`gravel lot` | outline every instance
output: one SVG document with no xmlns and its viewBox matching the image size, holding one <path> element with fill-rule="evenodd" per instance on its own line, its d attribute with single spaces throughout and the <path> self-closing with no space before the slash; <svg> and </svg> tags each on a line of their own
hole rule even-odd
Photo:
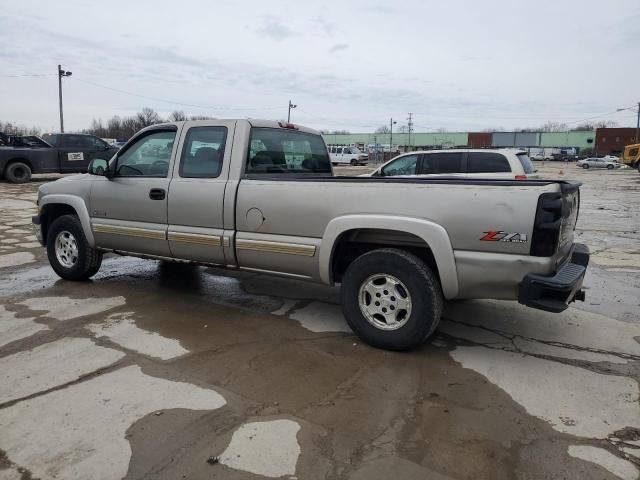
<svg viewBox="0 0 640 480">
<path fill-rule="evenodd" d="M 571 164 L 551 163 L 538 166 L 545 177 L 577 179 L 584 182 L 577 238 L 593 252 L 587 280 L 587 300 L 555 315 L 500 301 L 462 301 L 449 304 L 434 340 L 411 353 L 392 353 L 367 347 L 351 334 L 339 311 L 338 290 L 255 274 L 231 272 L 111 256 L 91 283 L 69 283 L 56 277 L 29 228 L 38 186 L 46 177 L 21 187 L 0 182 L 0 479 L 256 479 L 260 478 L 313 479 L 637 479 L 640 471 L 640 175 L 633 170 L 584 171 Z M 368 167 L 341 168 L 339 174 L 364 174 Z"/>
</svg>

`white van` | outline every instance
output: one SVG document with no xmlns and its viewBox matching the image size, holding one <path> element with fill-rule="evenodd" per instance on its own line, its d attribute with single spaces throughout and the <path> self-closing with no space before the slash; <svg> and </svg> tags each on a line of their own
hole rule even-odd
<svg viewBox="0 0 640 480">
<path fill-rule="evenodd" d="M 452 149 L 448 150 L 436 150 L 411 152 L 394 158 L 366 176 L 422 176 L 426 177 L 443 176 L 449 176 L 469 178 L 490 178 L 523 180 L 540 178 L 536 170 L 525 151 L 505 149 L 496 150 L 482 149 L 463 149 L 457 150 Z"/>
<path fill-rule="evenodd" d="M 366 165 L 368 162 L 368 155 L 354 146 L 336 145 L 327 145 L 332 165 L 347 164 L 355 166 L 356 165 Z"/>
</svg>

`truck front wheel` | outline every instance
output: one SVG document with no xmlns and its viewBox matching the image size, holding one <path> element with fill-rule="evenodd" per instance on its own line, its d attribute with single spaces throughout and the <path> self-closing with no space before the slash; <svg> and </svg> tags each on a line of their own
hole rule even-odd
<svg viewBox="0 0 640 480">
<path fill-rule="evenodd" d="M 430 268 L 418 257 L 401 249 L 386 248 L 371 251 L 362 255 L 350 264 L 342 280 L 341 293 L 342 310 L 351 329 L 364 341 L 372 346 L 389 350 L 407 350 L 417 346 L 433 333 L 440 319 L 443 306 L 443 299 L 439 280 Z"/>
<path fill-rule="evenodd" d="M 26 183 L 31 180 L 32 172 L 30 166 L 23 162 L 13 162 L 7 166 L 4 175 L 7 180 L 11 183 L 21 184 L 22 183 Z"/>
<path fill-rule="evenodd" d="M 63 279 L 73 281 L 86 280 L 96 274 L 100 267 L 102 260 L 102 253 L 90 246 L 84 234 L 81 223 L 76 215 L 63 215 L 53 221 L 47 232 L 47 253 L 50 264 L 56 273 Z"/>
</svg>

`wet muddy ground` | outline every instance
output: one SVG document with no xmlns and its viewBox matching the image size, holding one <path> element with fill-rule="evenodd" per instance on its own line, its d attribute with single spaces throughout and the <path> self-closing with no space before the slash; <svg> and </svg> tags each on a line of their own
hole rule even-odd
<svg viewBox="0 0 640 480">
<path fill-rule="evenodd" d="M 351 334 L 340 313 L 337 289 L 265 276 L 112 256 L 105 259 L 101 270 L 91 283 L 69 283 L 55 276 L 29 228 L 38 182 L 20 186 L 0 183 L 0 479 L 256 479 L 260 478 L 315 479 L 636 479 L 640 471 L 640 174 L 630 171 L 582 171 L 571 165 L 554 163 L 539 167 L 546 177 L 574 178 L 584 182 L 577 238 L 593 250 L 586 301 L 555 315 L 500 301 L 462 301 L 449 304 L 434 339 L 416 351 L 396 354 L 367 347 Z M 365 172 L 365 167 L 342 170 Z"/>
</svg>

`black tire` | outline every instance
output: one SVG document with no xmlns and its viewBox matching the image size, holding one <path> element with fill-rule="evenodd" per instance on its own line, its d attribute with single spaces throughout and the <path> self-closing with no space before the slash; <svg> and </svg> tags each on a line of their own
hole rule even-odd
<svg viewBox="0 0 640 480">
<path fill-rule="evenodd" d="M 356 335 L 371 346 L 384 349 L 398 351 L 409 350 L 419 345 L 435 331 L 441 316 L 443 305 L 443 298 L 439 280 L 430 268 L 418 257 L 402 249 L 386 248 L 371 251 L 362 255 L 350 264 L 342 280 L 341 291 L 342 309 L 347 322 Z M 360 290 L 369 279 L 378 274 L 389 275 L 396 278 L 405 286 L 411 301 L 411 312 L 398 329 L 386 330 L 376 326 L 366 318 L 360 306 Z M 394 296 L 388 297 L 393 300 Z"/>
<path fill-rule="evenodd" d="M 614 168 L 614 166 L 612 165 L 607 165 L 607 166 L 606 168 L 610 170 Z"/>
<path fill-rule="evenodd" d="M 357 166 L 357 164 L 358 164 L 356 159 L 351 159 L 350 164 L 352 166 Z"/>
<path fill-rule="evenodd" d="M 63 215 L 53 221 L 48 230 L 47 235 L 47 253 L 50 264 L 56 273 L 62 278 L 66 280 L 75 281 L 87 280 L 98 272 L 101 265 L 103 254 L 90 246 L 85 236 L 80 221 L 76 215 Z M 73 237 L 77 245 L 77 259 L 72 266 L 65 266 L 58 258 L 56 254 L 56 240 L 59 234 L 66 231 L 70 233 Z"/>
<path fill-rule="evenodd" d="M 583 167 L 581 168 L 585 169 L 589 169 L 589 165 L 587 164 L 585 164 L 581 166 Z"/>
<path fill-rule="evenodd" d="M 19 162 L 14 162 L 8 165 L 5 170 L 4 175 L 8 182 L 18 184 L 26 183 L 30 181 L 32 176 L 32 172 L 30 167 L 26 163 L 18 161 Z"/>
</svg>

